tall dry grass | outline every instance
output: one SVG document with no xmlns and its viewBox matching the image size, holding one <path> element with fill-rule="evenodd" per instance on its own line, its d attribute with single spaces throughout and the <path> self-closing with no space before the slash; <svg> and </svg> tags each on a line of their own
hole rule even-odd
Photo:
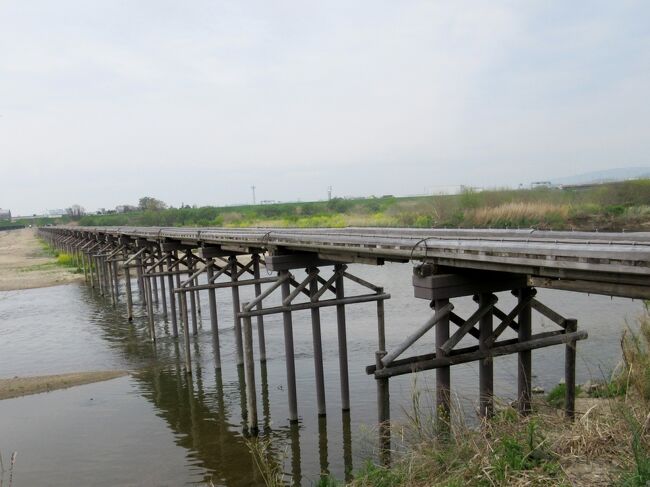
<svg viewBox="0 0 650 487">
<path fill-rule="evenodd" d="M 465 221 L 477 226 L 516 226 L 539 225 L 541 224 L 548 225 L 564 226 L 569 218 L 571 209 L 569 205 L 563 204 L 556 204 L 544 202 L 510 202 L 493 207 L 483 207 L 471 209 L 465 211 Z"/>
<path fill-rule="evenodd" d="M 625 382 L 627 387 L 615 389 L 623 392 L 623 396 L 603 398 L 581 398 L 576 404 L 578 413 L 574 422 L 568 422 L 559 410 L 544 403 L 537 403 L 533 415 L 522 417 L 508 405 L 501 405 L 493 419 L 482 423 L 479 428 L 467 426 L 457 405 L 454 416 L 462 418 L 450 425 L 453 433 L 443 441 L 436 438 L 433 415 L 422 417 L 418 406 L 422 399 L 418 392 L 414 393 L 413 410 L 406 423 L 393 425 L 393 440 L 397 445 L 392 469 L 368 463 L 352 484 L 357 487 L 384 486 L 478 486 L 603 486 L 642 487 L 650 484 L 650 317 L 646 314 L 641 320 L 638 332 L 626 331 L 622 339 L 624 365 L 612 380 Z"/>
</svg>

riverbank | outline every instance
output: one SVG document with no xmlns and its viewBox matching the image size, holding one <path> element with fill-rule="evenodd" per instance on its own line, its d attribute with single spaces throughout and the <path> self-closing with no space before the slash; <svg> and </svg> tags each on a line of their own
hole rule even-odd
<svg viewBox="0 0 650 487">
<path fill-rule="evenodd" d="M 69 268 L 58 265 L 56 258 L 46 252 L 42 244 L 36 236 L 36 230 L 32 228 L 13 230 L 0 232 L 0 291 L 7 291 L 28 289 L 53 286 L 80 281 L 84 276 L 74 272 Z"/>
<path fill-rule="evenodd" d="M 650 179 L 601 184 L 581 187 L 488 190 L 476 191 L 468 188 L 459 194 L 403 197 L 387 196 L 361 198 L 333 198 L 328 201 L 320 201 L 215 207 L 195 207 L 169 208 L 162 202 L 154 209 L 143 209 L 126 213 L 83 216 L 78 223 L 85 226 L 157 226 L 296 227 L 335 227 L 358 226 L 437 228 L 530 228 L 559 230 L 610 231 L 650 231 Z"/>
<path fill-rule="evenodd" d="M 83 372 L 41 376 L 27 377 L 16 377 L 8 379 L 0 379 L 0 400 L 63 389 L 81 385 L 104 381 L 128 375 L 127 371 L 92 371 L 90 372 Z"/>
<path fill-rule="evenodd" d="M 562 385 L 553 390 L 545 400 L 536 402 L 533 414 L 523 418 L 510 406 L 502 406 L 493 419 L 475 428 L 467 427 L 462 420 L 451 425 L 452 433 L 448 439 L 441 440 L 436 436 L 434 419 L 412 415 L 408 423 L 393 426 L 393 438 L 400 443 L 391 468 L 369 463 L 357 474 L 352 487 L 385 486 L 442 486 L 605 486 L 640 487 L 650 485 L 650 317 L 645 315 L 636 334 L 626 330 L 621 341 L 624 364 L 607 383 L 586 385 L 581 392 L 584 397 L 576 400 L 576 419 L 572 422 L 565 419 L 561 410 L 553 406 L 562 404 L 564 390 Z"/>
</svg>

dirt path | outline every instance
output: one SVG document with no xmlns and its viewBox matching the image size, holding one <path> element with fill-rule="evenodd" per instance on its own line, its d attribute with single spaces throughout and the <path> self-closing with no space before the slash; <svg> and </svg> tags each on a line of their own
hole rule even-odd
<svg viewBox="0 0 650 487">
<path fill-rule="evenodd" d="M 45 253 L 40 242 L 36 237 L 36 229 L 27 228 L 18 230 L 0 231 L 0 291 L 18 290 L 52 286 L 80 280 L 84 276 L 72 272 L 68 269 L 57 265 L 56 260 Z"/>
<path fill-rule="evenodd" d="M 127 375 L 128 373 L 124 371 L 100 371 L 98 372 L 84 372 L 42 376 L 28 377 L 17 377 L 9 379 L 0 379 L 0 400 L 32 394 L 52 391 L 90 383 L 108 380 Z"/>
</svg>

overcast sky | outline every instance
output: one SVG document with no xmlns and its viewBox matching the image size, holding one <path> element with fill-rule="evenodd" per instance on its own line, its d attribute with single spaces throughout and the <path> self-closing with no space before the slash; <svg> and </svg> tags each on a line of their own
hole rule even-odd
<svg viewBox="0 0 650 487">
<path fill-rule="evenodd" d="M 0 0 L 0 205 L 22 215 L 78 203 L 90 210 L 136 202 L 141 195 L 152 195 L 172 204 L 227 204 L 250 201 L 253 183 L 259 200 L 324 199 L 331 184 L 334 195 L 409 194 L 435 191 L 449 185 L 504 186 L 610 168 L 650 165 L 650 1 L 582 1 L 298 1 Z"/>
</svg>

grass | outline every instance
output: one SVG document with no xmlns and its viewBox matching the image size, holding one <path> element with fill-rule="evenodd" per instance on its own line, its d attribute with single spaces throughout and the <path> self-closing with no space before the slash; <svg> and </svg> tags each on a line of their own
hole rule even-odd
<svg viewBox="0 0 650 487">
<path fill-rule="evenodd" d="M 508 228 L 527 227 L 562 230 L 643 230 L 650 222 L 650 180 L 636 180 L 601 185 L 589 188 L 556 189 L 540 188 L 525 190 L 496 189 L 477 192 L 468 190 L 456 195 L 440 195 L 396 198 L 392 196 L 342 199 L 337 197 L 329 201 L 320 201 L 220 207 L 194 207 L 172 208 L 156 211 L 139 211 L 122 214 L 83 216 L 79 221 L 80 225 L 95 226 L 109 225 L 160 226 L 215 226 L 238 227 L 252 226 L 275 227 L 317 227 L 380 226 L 425 228 L 438 227 L 493 227 Z"/>
<path fill-rule="evenodd" d="M 65 252 L 62 252 L 45 242 L 42 242 L 43 249 L 46 255 L 49 255 L 55 258 L 55 262 L 35 265 L 25 269 L 25 271 L 40 270 L 45 270 L 54 266 L 69 268 L 72 272 L 79 273 L 84 271 L 76 264 L 74 256 Z"/>
<path fill-rule="evenodd" d="M 397 450 L 405 453 L 394 453 L 395 460 L 391 469 L 368 462 L 356 475 L 353 485 L 358 487 L 375 486 L 517 486 L 614 485 L 624 487 L 650 486 L 650 318 L 647 314 L 640 322 L 638 331 L 626 330 L 621 341 L 625 367 L 609 381 L 588 388 L 591 399 L 584 399 L 586 408 L 573 423 L 566 422 L 557 406 L 563 405 L 566 388 L 563 384 L 550 391 L 545 403 L 537 403 L 532 416 L 522 417 L 510 406 L 502 406 L 492 420 L 481 423 L 480 428 L 469 428 L 461 418 L 452 425 L 452 433 L 445 442 L 436 438 L 432 418 L 423 418 L 417 412 L 411 413 L 406 424 L 393 426 L 393 440 L 404 438 Z M 421 399 L 414 399 L 415 406 Z"/>
</svg>

